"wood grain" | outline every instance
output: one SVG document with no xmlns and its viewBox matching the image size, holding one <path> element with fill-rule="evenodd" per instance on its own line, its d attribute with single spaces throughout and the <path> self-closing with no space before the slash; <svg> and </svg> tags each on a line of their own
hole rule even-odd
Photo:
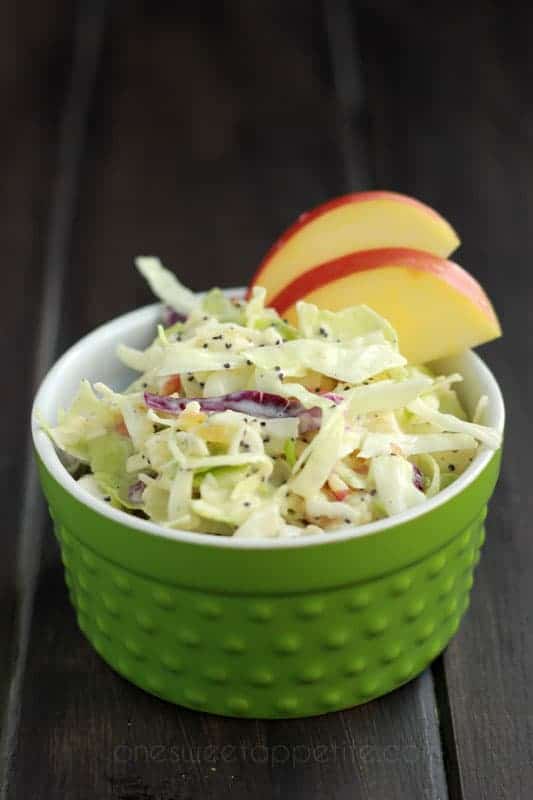
<svg viewBox="0 0 533 800">
<path fill-rule="evenodd" d="M 530 634 L 533 599 L 531 529 L 533 502 L 530 488 L 531 406 L 533 341 L 529 332 L 533 294 L 530 265 L 533 257 L 529 210 L 533 202 L 533 163 L 531 159 L 532 91 L 533 59 L 525 40 L 533 22 L 531 7 L 517 6 L 511 16 L 489 3 L 476 3 L 458 12 L 449 7 L 441 8 L 437 25 L 434 14 L 412 9 L 395 12 L 383 3 L 361 10 L 358 20 L 367 71 L 379 183 L 422 197 L 445 213 L 458 229 L 464 242 L 456 258 L 480 279 L 495 302 L 506 335 L 481 351 L 503 387 L 508 415 L 503 471 L 489 514 L 485 546 L 473 590 L 472 607 L 445 656 L 443 672 L 450 724 L 447 746 L 453 797 L 498 799 L 530 796 L 533 788 L 533 700 L 530 677 L 533 667 L 533 641 Z"/>
<path fill-rule="evenodd" d="M 346 151 L 339 141 L 339 121 L 347 111 L 339 105 L 320 7 L 302 2 L 290 4 L 229 2 L 184 9 L 164 2 L 115 4 L 89 123 L 88 149 L 80 188 L 81 202 L 63 308 L 63 341 L 71 341 L 101 322 L 150 299 L 131 266 L 134 254 L 156 250 L 194 288 L 244 282 L 273 237 L 302 210 L 342 191 L 369 167 L 360 155 L 366 152 L 365 132 L 356 113 L 350 117 L 350 135 L 357 157 L 351 179 L 346 176 Z M 107 668 L 77 631 L 54 548 L 48 545 L 41 569 L 24 685 L 17 747 L 12 765 L 8 798 L 86 799 L 254 798 L 364 798 L 446 797 L 432 680 L 429 673 L 389 697 L 346 713 L 302 721 L 272 723 L 219 719 L 162 703 L 134 688 Z"/>
<path fill-rule="evenodd" d="M 101 14 L 102 4 L 85 2 L 80 5 L 80 14 L 75 27 L 70 8 L 47 8 L 49 14 L 60 12 L 59 18 L 65 27 L 64 39 L 51 39 L 42 45 L 44 52 L 49 43 L 53 50 L 53 58 L 62 57 L 58 97 L 45 97 L 56 104 L 53 131 L 54 146 L 51 175 L 43 201 L 46 223 L 42 225 L 40 262 L 35 277 L 40 279 L 40 301 L 21 338 L 33 344 L 32 360 L 28 365 L 20 363 L 21 370 L 25 370 L 23 382 L 31 394 L 57 355 L 62 301 L 62 287 L 74 215 L 78 173 L 85 131 L 87 101 L 90 93 L 91 73 L 95 67 L 94 53 L 98 38 L 98 21 Z M 0 758 L 0 796 L 7 797 L 9 778 L 16 759 L 16 742 L 21 709 L 21 694 L 31 630 L 35 590 L 40 561 L 43 530 L 49 527 L 38 483 L 27 422 L 19 436 L 16 449 L 23 472 L 23 490 L 17 517 L 17 531 L 15 556 L 11 570 L 17 601 L 9 611 L 13 612 L 12 643 L 4 638 L 1 643 L 14 652 L 9 662 L 9 687 L 4 710 Z M 20 318 L 25 319 L 24 293 L 17 306 Z M 44 59 L 42 65 L 29 60 L 26 50 L 26 60 L 35 68 L 44 69 L 47 65 Z M 13 352 L 23 352 L 17 341 L 11 341 Z M 15 293 L 6 295 L 6 300 L 16 305 Z M 44 73 L 52 85 L 55 76 L 49 71 Z M 13 495 L 3 499 L 7 507 L 13 502 Z M 9 221 L 10 207 L 5 214 Z M 73 34 L 75 45 L 72 49 Z"/>
<path fill-rule="evenodd" d="M 3 261 L 2 291 L 0 295 L 1 315 L 0 359 L 4 378 L 0 422 L 1 453 L 0 458 L 0 500 L 2 511 L 0 580 L 0 712 L 4 710 L 16 649 L 13 643 L 20 598 L 25 589 L 20 585 L 17 559 L 17 535 L 23 498 L 26 469 L 24 460 L 29 405 L 33 389 L 32 379 L 43 276 L 43 253 L 48 213 L 48 201 L 53 180 L 59 118 L 70 67 L 70 50 L 71 16 L 68 3 L 57 0 L 47 0 L 35 8 L 29 3 L 3 4 L 0 10 L 0 104 L 3 110 L 0 138 L 0 172 L 2 176 L 0 195 L 0 249 Z"/>
</svg>

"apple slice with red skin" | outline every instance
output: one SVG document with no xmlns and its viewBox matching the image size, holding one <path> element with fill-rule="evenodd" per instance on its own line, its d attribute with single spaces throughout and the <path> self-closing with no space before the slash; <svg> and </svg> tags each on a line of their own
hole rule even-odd
<svg viewBox="0 0 533 800">
<path fill-rule="evenodd" d="M 270 249 L 253 278 L 250 284 L 263 286 L 267 292 L 267 302 L 284 287 L 308 270 L 320 264 L 360 250 L 388 247 L 407 247 L 426 251 L 442 257 L 447 257 L 459 246 L 459 237 L 446 220 L 430 207 L 415 199 L 398 193 L 383 191 L 368 191 L 345 195 L 331 200 L 304 214 L 286 231 Z"/>
<path fill-rule="evenodd" d="M 420 364 L 457 353 L 501 336 L 500 325 L 490 301 L 480 284 L 459 265 L 426 252 L 405 248 L 385 248 L 356 252 L 322 264 L 304 273 L 288 285 L 271 301 L 271 305 L 290 322 L 296 322 L 296 302 L 303 300 L 333 311 L 360 304 L 367 304 L 389 321 L 398 333 L 400 350 L 411 363 Z"/>
</svg>

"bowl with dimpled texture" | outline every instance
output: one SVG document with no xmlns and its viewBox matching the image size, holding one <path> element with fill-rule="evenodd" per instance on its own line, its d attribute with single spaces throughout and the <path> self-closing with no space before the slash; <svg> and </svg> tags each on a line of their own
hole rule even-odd
<svg viewBox="0 0 533 800">
<path fill-rule="evenodd" d="M 451 485 L 424 504 L 392 518 L 336 532 L 287 540 L 242 540 L 163 528 L 115 509 L 88 495 L 65 470 L 52 444 L 37 422 L 37 410 L 52 423 L 59 407 L 68 407 L 81 378 L 103 381 L 120 390 L 132 377 L 111 355 L 119 341 L 140 348 L 152 339 L 160 308 L 154 305 L 130 313 L 96 329 L 64 354 L 46 376 L 35 399 L 32 421 L 35 454 L 40 478 L 60 546 L 66 582 L 79 627 L 100 656 L 120 675 L 155 696 L 190 708 L 229 716 L 273 719 L 310 716 L 354 706 L 390 692 L 422 672 L 451 640 L 467 608 L 484 536 L 487 506 L 498 476 L 501 454 L 482 447 L 467 470 Z M 504 407 L 495 378 L 477 355 L 467 352 L 438 364 L 439 371 L 460 371 L 464 377 L 460 396 L 470 412 L 482 393 L 489 396 L 486 422 L 503 431 Z"/>
</svg>

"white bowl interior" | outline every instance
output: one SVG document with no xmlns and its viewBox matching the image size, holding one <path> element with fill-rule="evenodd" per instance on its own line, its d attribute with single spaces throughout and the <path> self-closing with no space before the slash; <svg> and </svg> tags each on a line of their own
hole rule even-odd
<svg viewBox="0 0 533 800">
<path fill-rule="evenodd" d="M 36 416 L 37 411 L 51 424 L 55 423 L 58 409 L 68 407 L 78 388 L 80 380 L 101 381 L 116 389 L 124 389 L 133 379 L 135 374 L 120 363 L 114 352 L 119 342 L 138 348 L 146 347 L 153 339 L 160 314 L 160 305 L 154 304 L 129 313 L 101 326 L 74 345 L 53 366 L 41 384 L 35 399 L 32 412 L 32 430 L 35 447 L 46 467 L 61 485 L 81 501 L 101 514 L 149 533 L 184 541 L 221 546 L 252 548 L 290 547 L 312 545 L 370 534 L 392 527 L 428 512 L 457 494 L 480 473 L 492 456 L 492 451 L 482 446 L 472 464 L 454 483 L 423 504 L 391 518 L 336 532 L 290 539 L 269 539 L 243 540 L 184 531 L 169 530 L 150 522 L 128 515 L 104 504 L 84 491 L 64 468 L 48 436 L 40 429 Z M 471 415 L 481 395 L 486 394 L 490 400 L 483 422 L 503 432 L 504 422 L 504 404 L 498 385 L 491 372 L 476 354 L 467 351 L 459 355 L 436 362 L 436 370 L 443 373 L 460 372 L 465 379 L 457 388 L 466 409 Z"/>
</svg>

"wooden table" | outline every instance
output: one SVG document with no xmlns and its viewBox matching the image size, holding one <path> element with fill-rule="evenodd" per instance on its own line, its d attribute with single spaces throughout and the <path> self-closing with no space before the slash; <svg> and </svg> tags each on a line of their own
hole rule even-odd
<svg viewBox="0 0 533 800">
<path fill-rule="evenodd" d="M 196 3 L 11 0 L 0 10 L 0 248 L 2 268 L 0 363 L 3 376 L 0 472 L 2 523 L 0 551 L 0 708 L 3 713 L 1 779 L 4 798 L 162 800 L 193 798 L 333 798 L 491 800 L 533 797 L 532 611 L 533 597 L 531 414 L 533 207 L 533 60 L 530 43 L 533 10 L 524 3 L 499 11 L 495 3 L 441 4 L 431 12 L 404 4 L 257 0 Z M 275 235 L 306 208 L 345 191 L 374 186 L 392 188 L 423 198 L 451 219 L 464 237 L 459 259 L 485 284 L 500 313 L 506 336 L 483 352 L 504 388 L 509 414 L 505 464 L 488 522 L 488 534 L 469 611 L 453 643 L 424 675 L 387 697 L 349 711 L 308 720 L 268 722 L 221 719 L 174 707 L 138 691 L 107 668 L 78 631 L 65 591 L 58 553 L 38 490 L 28 442 L 28 412 L 36 383 L 60 351 L 95 326 L 150 299 L 132 264 L 134 254 L 156 252 L 195 288 L 244 283 Z"/>
</svg>

